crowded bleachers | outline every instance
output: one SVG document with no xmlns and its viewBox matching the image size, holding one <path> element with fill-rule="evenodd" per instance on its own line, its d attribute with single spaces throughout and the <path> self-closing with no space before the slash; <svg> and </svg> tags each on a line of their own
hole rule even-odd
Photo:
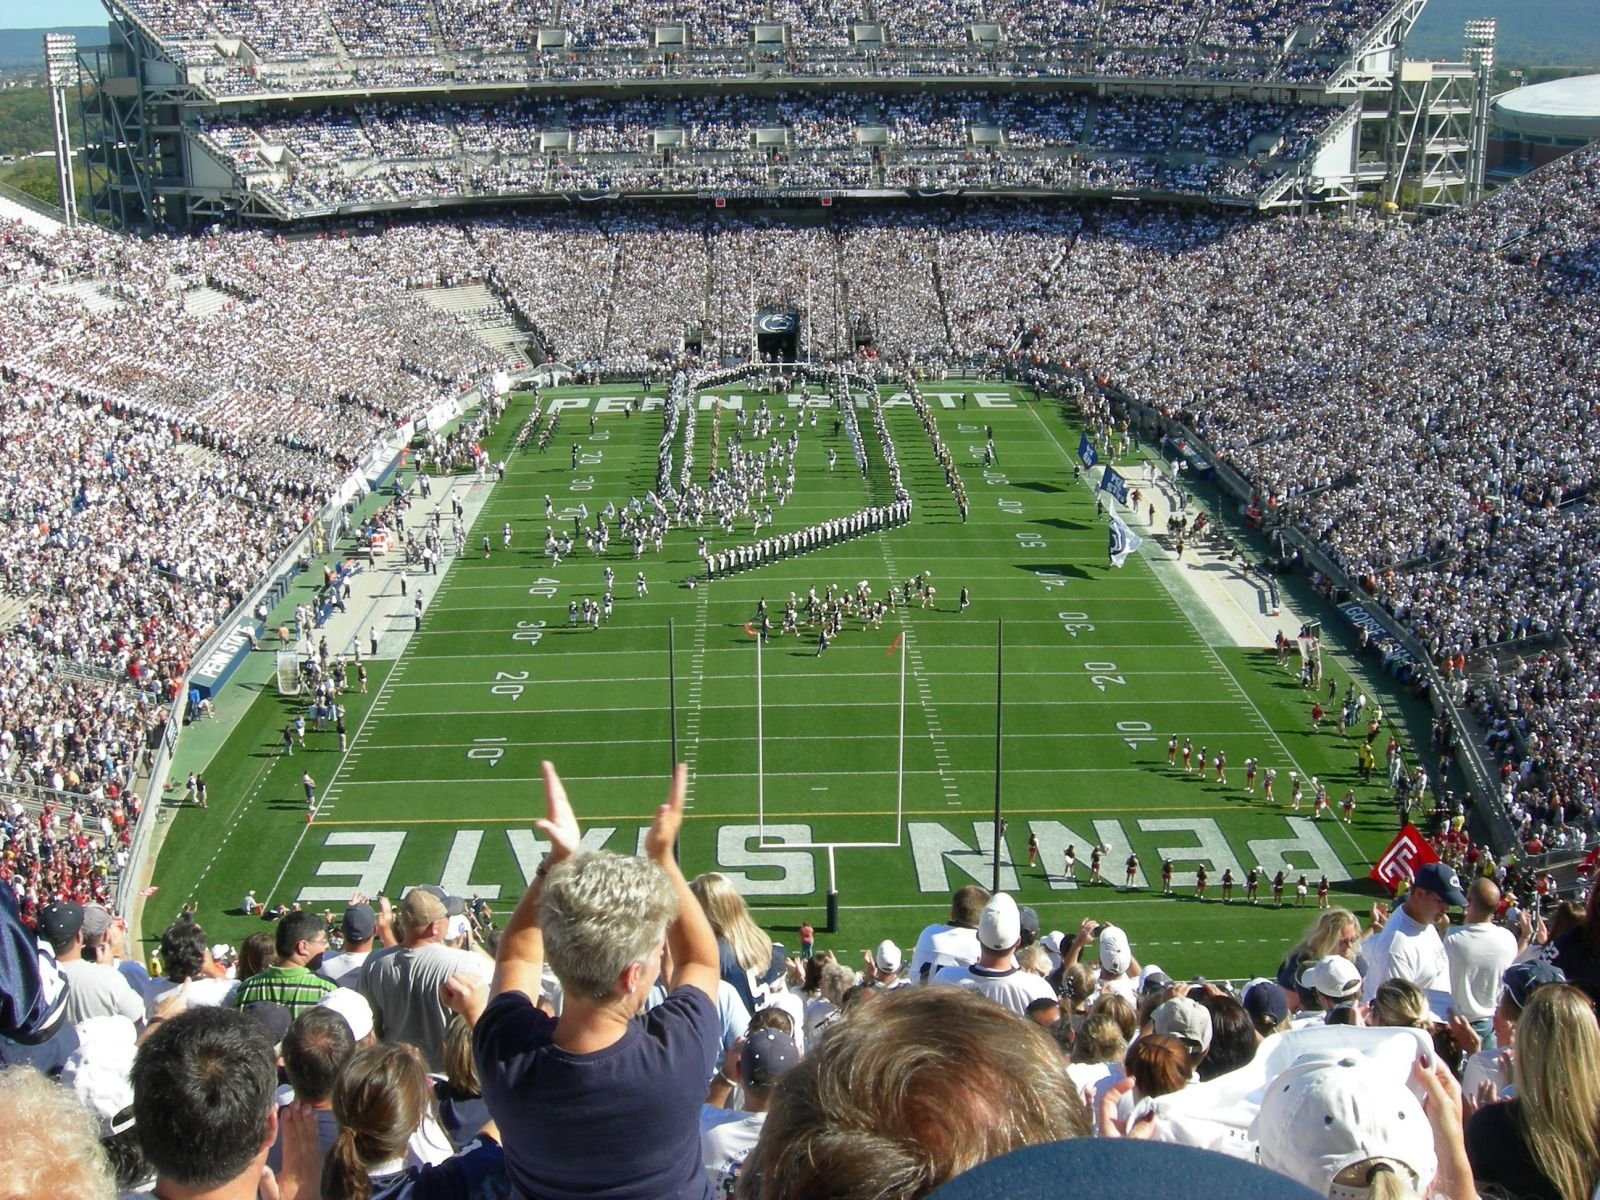
<svg viewBox="0 0 1600 1200">
<path fill-rule="evenodd" d="M 202 140 L 237 171 L 245 184 L 300 215 L 356 204 L 394 204 L 419 195 L 466 197 L 586 189 L 663 192 L 865 188 L 879 181 L 895 186 L 1076 189 L 1139 187 L 1204 195 L 1254 196 L 1276 175 L 1293 167 L 1337 114 L 1335 108 L 1239 102 L 1189 102 L 1177 97 L 990 96 L 963 91 L 946 95 L 794 93 L 774 102 L 748 96 L 519 101 L 495 106 L 435 103 L 326 109 L 311 113 L 207 116 L 199 125 Z M 884 159 L 876 162 L 858 132 L 885 130 Z M 781 146 L 757 145 L 756 131 L 777 128 L 787 137 Z M 654 145 L 657 129 L 678 140 L 665 154 Z M 972 146 L 973 130 L 995 131 L 989 145 Z"/>
<path fill-rule="evenodd" d="M 115 0 L 157 36 L 166 53 L 218 96 L 561 79 L 643 80 L 669 74 L 706 77 L 749 76 L 779 63 L 795 76 L 951 76 L 985 74 L 1023 78 L 1084 73 L 1121 76 L 1303 80 L 1325 76 L 1390 7 L 1372 0 L 1337 7 L 1310 0 L 1267 0 L 1243 5 L 1222 0 L 1148 0 L 1032 6 L 1009 0 L 901 0 L 873 5 L 842 0 L 817 5 L 741 0 L 692 0 L 665 8 L 636 0 L 570 0 L 561 4 L 465 3 L 461 0 L 300 0 L 269 5 L 237 0 Z M 767 21 L 788 27 L 787 45 L 753 47 L 751 27 Z M 1001 40 L 980 53 L 969 41 L 973 28 L 997 29 Z M 852 32 L 863 21 L 884 41 L 855 46 Z M 683 42 L 655 45 L 661 28 L 682 29 Z M 565 39 L 540 47 L 539 34 L 545 28 L 565 30 Z"/>
<path fill-rule="evenodd" d="M 1445 795 L 1427 830 L 1444 868 L 1419 872 L 1393 912 L 1320 914 L 1300 944 L 1264 948 L 1249 984 L 1184 986 L 1139 963 L 1140 939 L 1099 923 L 1044 933 L 1006 900 L 969 893 L 917 946 L 811 957 L 796 970 L 673 865 L 671 804 L 647 842 L 649 872 L 598 855 L 571 863 L 577 821 L 552 800 L 536 888 L 581 927 L 586 872 L 625 871 L 656 908 L 604 978 L 552 938 L 548 977 L 506 938 L 499 997 L 484 994 L 498 929 L 477 911 L 447 951 L 451 898 L 416 889 L 397 911 L 358 898 L 341 917 L 279 911 L 274 964 L 218 961 L 190 919 L 166 931 L 163 980 L 140 979 L 105 905 L 126 862 L 151 735 L 173 712 L 190 658 L 374 447 L 501 365 L 458 320 L 417 301 L 417 290 L 481 280 L 556 359 L 595 377 L 750 357 L 756 310 L 796 312 L 807 354 L 896 380 L 909 368 L 1011 369 L 1105 413 L 1146 409 L 1193 433 L 1250 487 L 1267 526 L 1292 525 L 1417 639 L 1453 700 L 1479 718 L 1505 813 L 1527 851 L 1581 851 L 1600 834 L 1594 699 L 1600 688 L 1600 410 L 1599 149 L 1587 150 L 1458 215 L 1415 226 L 1369 217 L 1264 220 L 1214 209 L 1048 204 L 855 209 L 806 224 L 710 208 L 421 219 L 292 237 L 218 229 L 191 240 L 0 227 L 0 592 L 16 619 L 0 633 L 0 880 L 31 924 L 4 903 L 7 1038 L 47 1033 L 58 956 L 69 1006 L 108 989 L 76 982 L 99 965 L 129 981 L 138 1015 L 85 1013 L 128 1026 L 119 1087 L 81 1087 L 99 1122 L 68 1150 L 72 1120 L 10 1120 L 15 1075 L 0 1072 L 0 1117 L 11 1132 L 0 1184 L 38 1141 L 54 1169 L 94 1169 L 104 1139 L 120 1174 L 86 1195 L 202 1180 L 181 1157 L 183 1117 L 215 1176 L 229 1132 L 175 1106 L 195 1089 L 162 1082 L 210 1053 L 255 1085 L 240 1171 L 253 1171 L 282 1064 L 300 1107 L 284 1109 L 276 1172 L 318 1175 L 330 1200 L 469 1176 L 496 1189 L 673 1192 L 621 1176 L 645 1157 L 621 1125 L 600 1157 L 527 1132 L 530 1119 L 595 1121 L 596 1098 L 577 1087 L 563 1110 L 506 1075 L 505 1029 L 546 1037 L 538 995 L 587 1030 L 629 1023 L 664 935 L 680 976 L 651 996 L 655 1025 L 686 1034 L 671 1086 L 626 1089 L 704 1162 L 706 1186 L 750 1197 L 806 1194 L 805 1169 L 844 1171 L 828 1123 L 853 1096 L 876 1164 L 889 1144 L 924 1163 L 905 1196 L 1018 1145 L 1089 1135 L 1229 1146 L 1326 1194 L 1362 1194 L 1371 1177 L 1317 1176 L 1295 1136 L 1272 1139 L 1272 1098 L 1221 1136 L 1203 1122 L 1285 1043 L 1355 1054 L 1398 1032 L 1408 1069 L 1360 1082 L 1436 1149 L 1376 1155 L 1415 1194 L 1467 1200 L 1550 1173 L 1548 1194 L 1582 1200 L 1600 1183 L 1595 1111 L 1577 1112 L 1574 1158 L 1506 1178 L 1497 1157 L 1532 1106 L 1589 1101 L 1600 1053 L 1593 1010 L 1600 907 L 1561 910 L 1533 872 L 1498 862 Z M 1135 189 L 1248 199 L 1307 154 L 1335 108 L 1162 96 L 789 92 L 779 95 L 428 101 L 205 117 L 204 142 L 293 216 L 364 204 L 549 192 L 897 188 Z M 565 0 L 547 7 L 459 0 L 126 0 L 217 91 L 584 76 L 589 51 L 647 47 L 659 22 L 682 22 L 691 48 L 742 46 L 758 17 L 881 76 L 916 74 L 893 46 L 961 44 L 970 25 L 995 20 L 1012 43 L 1051 48 L 1030 71 L 1314 78 L 1381 16 L 1382 4 L 1281 0 L 1021 4 L 968 0 L 751 4 L 706 0 L 669 10 L 631 0 Z M 868 1049 L 941 1046 L 964 1068 L 940 1116 L 972 1102 L 978 1060 L 995 1139 L 955 1164 L 942 1140 L 874 1127 Z M 442 958 L 426 997 L 360 962 L 373 939 Z M 1465 902 L 1467 920 L 1419 961 L 1394 948 Z M 848 24 L 870 14 L 891 42 L 882 60 L 848 57 Z M 570 29 L 580 55 L 532 54 L 545 22 Z M 261 994 L 282 1012 L 184 1015 Z M 329 932 L 348 987 L 313 973 Z M 218 44 L 234 37 L 268 60 L 253 76 Z M 1442 732 L 1421 767 L 1437 783 L 1454 752 Z M 183 298 L 201 285 L 229 299 L 200 313 Z M 754 129 L 786 128 L 787 145 L 755 147 Z M 654 130 L 682 130 L 683 145 L 657 152 Z M 657 69 L 621 58 L 598 78 Z M 318 1149 L 317 1121 L 352 1132 Z M 857 145 L 857 130 L 881 125 L 885 146 Z M 736 999 L 713 1020 L 719 974 Z M 407 1025 L 423 1006 L 450 1032 Z M 709 1130 L 739 1122 L 737 1153 Z"/>
</svg>

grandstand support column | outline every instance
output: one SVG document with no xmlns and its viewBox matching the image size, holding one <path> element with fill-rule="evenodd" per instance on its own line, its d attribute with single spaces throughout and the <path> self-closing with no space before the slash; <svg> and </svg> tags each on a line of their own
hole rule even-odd
<svg viewBox="0 0 1600 1200">
<path fill-rule="evenodd" d="M 1392 98 L 1386 151 L 1387 175 L 1382 195 L 1391 207 L 1450 209 L 1468 202 L 1481 69 L 1471 63 L 1448 63 L 1408 60 L 1401 64 Z"/>
<path fill-rule="evenodd" d="M 1426 6 L 1428 0 L 1398 0 L 1371 29 L 1355 43 L 1350 55 L 1330 76 L 1327 88 L 1328 94 L 1339 94 L 1392 91 L 1395 84 L 1395 73 L 1403 54 L 1404 41 Z"/>
<path fill-rule="evenodd" d="M 174 62 L 168 50 L 126 11 L 117 8 L 108 27 L 111 44 L 106 50 L 95 50 L 93 60 L 82 59 L 88 86 L 80 81 L 79 102 L 84 127 L 85 165 L 89 180 L 89 206 L 94 219 L 124 230 L 148 233 L 195 223 L 192 218 L 215 220 L 227 210 L 216 197 L 193 187 L 182 118 L 187 107 L 215 104 L 215 98 L 190 79 L 189 69 Z"/>
<path fill-rule="evenodd" d="M 66 99 L 67 89 L 81 83 L 75 35 L 47 33 L 43 38 L 53 135 L 58 192 L 65 225 L 70 229 L 77 225 L 77 202 L 73 171 L 71 139 L 67 116 Z"/>
</svg>

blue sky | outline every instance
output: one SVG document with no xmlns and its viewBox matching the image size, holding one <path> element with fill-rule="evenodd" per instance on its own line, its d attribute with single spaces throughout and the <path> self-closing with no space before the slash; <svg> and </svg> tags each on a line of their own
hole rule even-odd
<svg viewBox="0 0 1600 1200">
<path fill-rule="evenodd" d="M 59 26 L 99 25 L 106 22 L 106 10 L 99 0 L 5 0 L 0 5 L 0 26 L 11 28 L 39 28 Z"/>
</svg>

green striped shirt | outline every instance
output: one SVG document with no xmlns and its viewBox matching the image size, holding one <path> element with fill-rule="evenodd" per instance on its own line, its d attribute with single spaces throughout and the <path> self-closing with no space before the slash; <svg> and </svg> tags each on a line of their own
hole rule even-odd
<svg viewBox="0 0 1600 1200">
<path fill-rule="evenodd" d="M 249 1004 L 260 1002 L 272 1002 L 284 1005 L 294 1017 L 309 1008 L 316 1006 L 325 995 L 336 988 L 332 982 L 314 974 L 304 966 L 271 966 L 243 981 L 235 991 L 232 1002 L 235 1007 L 241 1008 Z"/>
</svg>

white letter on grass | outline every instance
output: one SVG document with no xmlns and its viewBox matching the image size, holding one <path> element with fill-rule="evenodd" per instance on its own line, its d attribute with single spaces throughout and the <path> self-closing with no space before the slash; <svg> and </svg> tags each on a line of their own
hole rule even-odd
<svg viewBox="0 0 1600 1200">
<path fill-rule="evenodd" d="M 750 845 L 763 837 L 783 843 L 809 843 L 813 840 L 811 826 L 804 824 L 770 824 L 765 826 L 753 825 L 724 825 L 719 828 L 717 842 L 717 862 L 722 871 L 743 895 L 804 896 L 816 891 L 815 866 L 812 852 L 804 850 L 789 851 Z M 726 869 L 732 867 L 753 867 L 763 872 L 762 877 L 753 878 L 748 873 Z"/>
<path fill-rule="evenodd" d="M 369 846 L 371 853 L 363 860 L 347 860 L 325 861 L 318 864 L 314 874 L 320 877 L 350 877 L 354 881 L 340 886 L 303 887 L 295 899 L 302 903 L 347 902 L 352 893 L 358 891 L 373 897 L 385 891 L 406 838 L 405 832 L 330 832 L 325 841 L 324 846 Z"/>
</svg>

